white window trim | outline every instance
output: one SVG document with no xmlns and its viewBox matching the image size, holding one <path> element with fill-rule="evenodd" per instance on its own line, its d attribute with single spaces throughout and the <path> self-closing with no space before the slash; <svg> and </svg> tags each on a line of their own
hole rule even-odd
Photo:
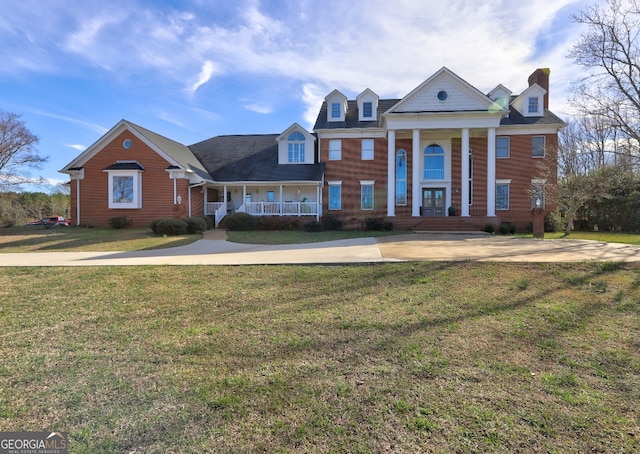
<svg viewBox="0 0 640 454">
<path fill-rule="evenodd" d="M 361 190 L 361 210 L 364 211 L 371 211 L 375 210 L 375 180 L 360 180 Z M 372 190 L 372 195 L 371 193 L 372 200 L 372 204 L 371 208 L 364 208 L 363 205 L 363 195 L 362 191 L 364 186 L 368 187 L 370 186 Z"/>
<path fill-rule="evenodd" d="M 111 209 L 138 209 L 142 208 L 142 171 L 138 170 L 107 170 L 108 176 L 108 207 Z M 114 177 L 133 177 L 133 201 L 130 203 L 118 203 L 113 201 L 113 181 Z"/>
<path fill-rule="evenodd" d="M 328 150 L 328 160 L 335 161 L 342 160 L 342 156 L 341 151 L 342 149 L 341 144 L 341 140 L 339 139 L 331 139 L 330 141 L 329 139 Z M 334 143 L 338 145 L 338 149 L 333 151 L 335 151 L 339 155 L 336 157 L 332 157 L 331 151 L 332 153 L 331 144 Z"/>
<path fill-rule="evenodd" d="M 546 136 L 542 135 L 533 135 L 531 138 L 531 143 L 532 147 L 531 152 L 531 157 L 534 159 L 544 159 L 546 156 Z M 543 139 L 542 154 L 543 155 L 534 155 L 533 152 L 534 152 L 533 147 L 533 139 L 539 137 Z"/>
<path fill-rule="evenodd" d="M 511 192 L 510 188 L 512 180 L 510 179 L 498 179 L 500 180 L 496 180 L 496 210 L 499 211 L 506 211 L 510 210 L 510 206 Z M 507 206 L 507 208 L 498 208 L 497 199 L 497 186 L 500 185 L 505 185 L 505 184 L 509 186 L 509 196 Z"/>
<path fill-rule="evenodd" d="M 361 160 L 374 160 L 375 154 L 375 143 L 374 139 L 362 139 L 361 142 Z M 365 157 L 365 143 L 370 143 L 371 145 L 371 149 L 366 151 L 371 153 L 370 157 Z"/>
<path fill-rule="evenodd" d="M 510 137 L 508 136 L 497 136 L 496 139 L 496 159 L 509 159 L 510 157 Z M 497 146 L 497 142 L 499 138 L 502 139 L 506 139 L 508 143 L 507 152 L 507 156 L 498 156 L 497 152 L 498 148 Z"/>
<path fill-rule="evenodd" d="M 342 210 L 342 193 L 341 189 L 342 185 L 342 181 L 341 180 L 338 180 L 334 181 L 327 181 L 328 188 L 327 192 L 328 200 L 328 210 L 331 211 L 338 211 Z M 336 186 L 340 187 L 340 204 L 339 208 L 331 208 L 331 200 L 330 187 L 332 186 Z"/>
</svg>

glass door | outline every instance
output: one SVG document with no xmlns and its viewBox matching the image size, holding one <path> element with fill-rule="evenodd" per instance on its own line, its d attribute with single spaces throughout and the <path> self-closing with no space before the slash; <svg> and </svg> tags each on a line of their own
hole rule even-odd
<svg viewBox="0 0 640 454">
<path fill-rule="evenodd" d="M 445 215 L 445 192 L 444 188 L 423 188 L 423 194 L 422 215 L 430 217 L 439 217 Z"/>
</svg>

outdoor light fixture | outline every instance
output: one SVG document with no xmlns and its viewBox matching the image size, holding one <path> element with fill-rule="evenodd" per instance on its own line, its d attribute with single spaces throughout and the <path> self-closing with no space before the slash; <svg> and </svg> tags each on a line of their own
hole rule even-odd
<svg viewBox="0 0 640 454">
<path fill-rule="evenodd" d="M 182 199 L 181 195 L 177 195 L 176 199 L 176 203 L 179 204 L 181 204 L 182 200 Z"/>
<path fill-rule="evenodd" d="M 539 197 L 537 197 L 535 203 L 536 208 L 540 208 L 541 206 L 541 201 Z"/>
</svg>

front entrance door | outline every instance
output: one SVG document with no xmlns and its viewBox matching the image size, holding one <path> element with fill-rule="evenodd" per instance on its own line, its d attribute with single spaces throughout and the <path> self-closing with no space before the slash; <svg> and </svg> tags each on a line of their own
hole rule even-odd
<svg viewBox="0 0 640 454">
<path fill-rule="evenodd" d="M 439 217 L 445 215 L 444 204 L 445 206 L 445 192 L 444 188 L 423 188 L 422 216 Z"/>
</svg>

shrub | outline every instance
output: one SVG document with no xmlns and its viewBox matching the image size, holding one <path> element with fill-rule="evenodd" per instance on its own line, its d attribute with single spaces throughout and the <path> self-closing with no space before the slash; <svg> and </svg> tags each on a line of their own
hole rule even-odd
<svg viewBox="0 0 640 454">
<path fill-rule="evenodd" d="M 228 229 L 233 231 L 254 230 L 258 227 L 258 220 L 257 218 L 246 213 L 241 212 L 237 212 L 227 216 L 225 223 Z"/>
<path fill-rule="evenodd" d="M 214 217 L 212 216 L 207 216 L 201 216 L 201 218 L 205 221 L 207 228 L 207 230 L 213 229 L 214 225 Z"/>
<path fill-rule="evenodd" d="M 160 219 L 152 222 L 152 229 L 156 234 L 165 235 L 180 235 L 188 233 L 188 226 L 187 222 L 181 219 L 166 218 L 168 219 Z"/>
<path fill-rule="evenodd" d="M 545 232 L 561 232 L 565 231 L 566 227 L 566 221 L 562 217 L 560 213 L 556 211 L 545 214 L 544 224 L 544 228 Z"/>
<path fill-rule="evenodd" d="M 392 231 L 393 229 L 393 224 L 391 221 L 387 220 L 383 220 L 383 230 L 386 231 Z"/>
<path fill-rule="evenodd" d="M 288 217 L 272 216 L 263 216 L 258 218 L 257 223 L 257 229 L 262 230 L 298 230 L 300 227 L 298 220 L 293 218 Z"/>
<path fill-rule="evenodd" d="M 493 234 L 495 231 L 495 226 L 491 223 L 487 223 L 484 228 L 483 231 L 487 233 Z"/>
<path fill-rule="evenodd" d="M 118 217 L 113 217 L 109 219 L 109 225 L 114 229 L 122 229 L 129 228 L 133 225 L 133 221 L 126 216 L 116 216 Z"/>
<path fill-rule="evenodd" d="M 383 219 L 379 218 L 374 218 L 370 217 L 372 218 L 367 218 L 364 223 L 364 230 L 371 231 L 381 231 L 385 228 L 384 227 Z"/>
<path fill-rule="evenodd" d="M 184 219 L 187 225 L 187 233 L 191 234 L 200 233 L 207 230 L 207 224 L 205 220 L 201 217 L 188 217 Z"/>
<path fill-rule="evenodd" d="M 499 230 L 500 234 L 506 235 L 507 234 L 513 234 L 517 231 L 516 230 L 515 226 L 508 222 L 504 222 L 500 224 Z"/>
<path fill-rule="evenodd" d="M 343 222 L 335 217 L 336 216 L 328 215 L 327 216 L 323 216 L 322 219 L 323 226 L 325 230 L 341 230 L 343 226 Z"/>
<path fill-rule="evenodd" d="M 321 232 L 323 229 L 323 225 L 320 221 L 312 220 L 314 221 L 309 221 L 303 224 L 303 229 L 307 232 Z"/>
</svg>

